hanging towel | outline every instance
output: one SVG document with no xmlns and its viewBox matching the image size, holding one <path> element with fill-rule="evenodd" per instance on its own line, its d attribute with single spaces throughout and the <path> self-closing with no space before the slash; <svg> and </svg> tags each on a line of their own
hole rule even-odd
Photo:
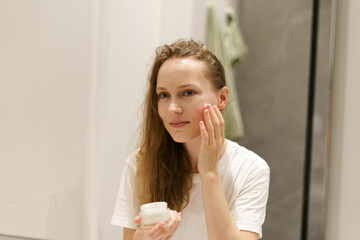
<svg viewBox="0 0 360 240">
<path fill-rule="evenodd" d="M 248 49 L 245 42 L 240 30 L 239 26 L 237 24 L 235 12 L 233 8 L 231 7 L 227 7 L 226 11 L 227 23 L 227 27 L 226 27 L 224 39 L 225 47 L 227 54 L 231 62 L 231 64 L 233 68 L 235 67 L 243 61 L 245 56 L 248 51 Z"/>
<path fill-rule="evenodd" d="M 222 63 L 225 71 L 226 80 L 229 91 L 229 98 L 227 107 L 222 112 L 225 122 L 225 137 L 230 140 L 237 141 L 243 137 L 244 133 L 243 123 L 237 97 L 233 76 L 232 67 L 232 63 L 240 62 L 247 50 L 246 46 L 239 43 L 239 36 L 241 36 L 238 29 L 233 24 L 228 26 L 226 36 L 223 35 L 215 10 L 214 5 L 210 3 L 207 6 L 207 11 L 206 34 L 205 40 L 206 44 Z M 227 37 L 226 41 L 224 37 Z"/>
</svg>

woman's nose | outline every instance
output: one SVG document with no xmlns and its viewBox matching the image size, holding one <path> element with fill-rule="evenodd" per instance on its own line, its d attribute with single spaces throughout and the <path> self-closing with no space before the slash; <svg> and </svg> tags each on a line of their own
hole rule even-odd
<svg viewBox="0 0 360 240">
<path fill-rule="evenodd" d="M 182 107 L 180 106 L 178 102 L 172 101 L 169 106 L 169 112 L 175 114 L 182 113 L 183 111 Z"/>
</svg>

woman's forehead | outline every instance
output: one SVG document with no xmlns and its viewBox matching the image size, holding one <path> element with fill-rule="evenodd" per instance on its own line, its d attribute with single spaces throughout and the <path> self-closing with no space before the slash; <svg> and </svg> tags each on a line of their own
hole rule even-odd
<svg viewBox="0 0 360 240">
<path fill-rule="evenodd" d="M 167 69 L 171 69 L 172 70 L 177 69 L 181 70 L 182 68 L 183 70 L 190 69 L 199 69 L 203 70 L 207 68 L 207 66 L 205 62 L 192 57 L 187 57 L 185 58 L 171 58 L 165 61 L 160 68 L 159 71 Z"/>
<path fill-rule="evenodd" d="M 168 84 L 173 84 L 177 83 L 182 84 L 186 84 L 183 82 L 197 82 L 206 79 L 207 68 L 206 64 L 202 61 L 195 59 L 189 58 L 173 59 L 169 59 L 163 64 L 159 70 L 157 80 L 157 85 Z"/>
</svg>

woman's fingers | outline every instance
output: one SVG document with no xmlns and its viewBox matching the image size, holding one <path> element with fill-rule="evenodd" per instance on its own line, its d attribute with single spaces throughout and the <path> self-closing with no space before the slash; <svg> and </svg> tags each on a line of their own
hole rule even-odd
<svg viewBox="0 0 360 240">
<path fill-rule="evenodd" d="M 134 223 L 139 227 L 141 224 L 141 217 L 140 216 L 136 216 L 134 219 Z"/>
<path fill-rule="evenodd" d="M 181 213 L 179 213 L 181 212 L 177 213 L 177 223 L 174 230 L 173 231 L 166 239 L 167 240 L 171 239 L 171 238 L 178 228 L 181 222 Z"/>
<path fill-rule="evenodd" d="M 222 115 L 222 114 L 216 105 L 214 105 L 215 112 L 217 116 L 219 121 L 219 125 L 220 135 L 219 135 L 223 141 L 225 138 L 225 121 Z"/>
<path fill-rule="evenodd" d="M 136 224 L 138 228 L 146 238 L 153 239 L 161 240 L 164 239 L 170 239 L 177 229 L 181 221 L 181 213 L 177 213 L 176 211 L 171 211 L 170 213 L 170 217 L 169 224 L 167 225 L 163 222 L 158 223 L 156 226 L 150 229 L 142 228 L 141 225 L 141 217 L 137 215 L 134 219 L 134 223 Z"/>
<path fill-rule="evenodd" d="M 172 211 L 170 214 L 170 220 L 168 225 L 161 230 L 155 237 L 155 239 L 170 239 L 177 229 L 181 221 L 181 214 L 177 213 L 176 211 Z"/>
<path fill-rule="evenodd" d="M 163 222 L 158 223 L 155 227 L 154 227 L 149 230 L 146 231 L 145 235 L 150 238 L 152 239 L 153 238 L 159 234 L 160 234 L 160 233 L 164 228 L 166 224 Z"/>
<path fill-rule="evenodd" d="M 206 123 L 206 127 L 209 137 L 209 142 L 211 143 L 215 143 L 215 141 L 220 141 L 222 142 L 224 138 L 224 120 L 220 111 L 216 105 L 212 107 L 209 103 L 205 105 L 204 115 L 205 123 Z"/>
<path fill-rule="evenodd" d="M 202 142 L 205 143 L 209 144 L 209 136 L 206 129 L 205 125 L 203 121 L 200 121 L 200 131 L 202 138 Z"/>
<path fill-rule="evenodd" d="M 221 133 L 220 120 L 216 112 L 217 108 L 217 107 L 215 104 L 210 110 L 211 114 L 211 118 L 214 128 L 215 137 L 214 135 L 215 140 L 220 141 L 221 141 Z"/>
<path fill-rule="evenodd" d="M 207 142 L 211 145 L 213 142 L 215 137 L 214 128 L 211 118 L 210 113 L 211 115 L 210 111 L 211 105 L 210 108 L 206 108 L 204 111 L 204 117 L 207 131 L 209 136 L 209 141 Z"/>
</svg>

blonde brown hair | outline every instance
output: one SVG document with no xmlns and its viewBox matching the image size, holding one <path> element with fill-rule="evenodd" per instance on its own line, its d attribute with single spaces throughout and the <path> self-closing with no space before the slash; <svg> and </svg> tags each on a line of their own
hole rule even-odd
<svg viewBox="0 0 360 240">
<path fill-rule="evenodd" d="M 186 207 L 189 201 L 189 193 L 192 186 L 192 167 L 188 153 L 182 143 L 175 142 L 165 128 L 161 119 L 158 113 L 158 97 L 156 93 L 157 78 L 159 70 L 164 62 L 171 58 L 193 58 L 205 62 L 208 67 L 207 77 L 211 80 L 215 89 L 220 89 L 226 85 L 224 69 L 221 63 L 203 43 L 194 41 L 195 40 L 179 40 L 170 45 L 164 45 L 157 48 L 155 57 L 152 68 L 149 73 L 147 94 L 144 103 L 144 118 L 140 135 L 140 147 L 137 158 L 136 191 L 139 205 L 150 202 L 159 201 L 166 201 L 170 209 L 180 211 Z"/>
</svg>

